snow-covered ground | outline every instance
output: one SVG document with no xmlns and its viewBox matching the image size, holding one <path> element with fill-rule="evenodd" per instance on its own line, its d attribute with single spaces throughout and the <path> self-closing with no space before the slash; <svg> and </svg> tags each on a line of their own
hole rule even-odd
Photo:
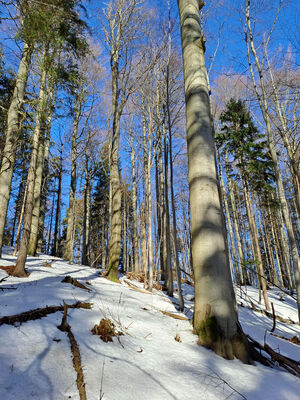
<svg viewBox="0 0 300 400">
<path fill-rule="evenodd" d="M 53 260 L 51 268 L 45 266 L 45 262 L 54 258 L 42 255 L 38 258 L 28 257 L 27 268 L 31 275 L 25 279 L 9 277 L 0 284 L 0 288 L 14 287 L 16 290 L 0 290 L 0 317 L 16 314 L 41 307 L 79 301 L 93 302 L 93 309 L 69 309 L 68 321 L 80 348 L 87 395 L 87 400 L 99 400 L 101 391 L 103 400 L 168 400 L 209 399 L 300 400 L 300 379 L 282 370 L 268 368 L 258 364 L 254 366 L 244 365 L 239 360 L 228 361 L 197 345 L 197 337 L 192 334 L 192 327 L 189 321 L 174 319 L 160 311 L 177 312 L 175 306 L 166 295 L 156 290 L 153 294 L 139 292 L 128 286 L 123 280 L 121 284 L 111 282 L 99 276 L 99 271 L 80 265 L 71 265 L 59 259 Z M 79 399 L 69 342 L 67 334 L 57 329 L 63 314 L 58 312 L 45 317 L 14 326 L 4 324 L 0 326 L 0 400 L 26 400 L 31 399 L 50 400 Z M 238 291 L 238 304 L 243 303 L 244 307 L 239 307 L 239 315 L 243 330 L 261 343 L 265 340 L 274 349 L 296 360 L 300 360 L 300 347 L 270 334 L 273 320 L 249 309 L 249 296 L 256 305 L 257 290 L 247 287 L 247 295 Z M 286 295 L 282 301 L 280 291 L 271 290 L 269 294 L 277 315 L 297 321 L 296 303 Z M 108 317 L 124 335 L 110 343 L 104 343 L 99 336 L 92 335 L 91 330 L 103 317 Z M 277 322 L 275 333 L 284 337 L 300 336 L 300 328 L 296 325 L 289 325 Z M 67 275 L 77 279 L 82 283 L 91 282 L 90 292 L 60 281 Z M 192 287 L 184 285 L 186 304 L 186 316 L 192 317 Z M 15 262 L 8 248 L 0 262 L 2 266 L 11 265 Z M 0 281 L 7 273 L 0 269 Z M 181 342 L 174 339 L 178 334 Z"/>
</svg>

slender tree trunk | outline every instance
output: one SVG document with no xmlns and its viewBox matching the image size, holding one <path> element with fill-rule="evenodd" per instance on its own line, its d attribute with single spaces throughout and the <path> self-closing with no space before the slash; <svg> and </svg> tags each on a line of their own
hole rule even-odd
<svg viewBox="0 0 300 400">
<path fill-rule="evenodd" d="M 43 137 L 40 137 L 39 145 L 38 147 L 37 164 L 35 180 L 34 191 L 34 201 L 32 217 L 30 238 L 28 248 L 28 254 L 32 256 L 36 256 L 36 251 L 38 235 L 39 225 L 39 218 L 40 208 L 41 192 L 43 171 L 44 151 L 45 143 Z"/>
<path fill-rule="evenodd" d="M 90 265 L 89 254 L 89 246 L 90 218 L 91 196 L 91 173 L 92 172 L 88 171 L 88 167 L 87 165 L 86 172 L 84 191 L 84 206 L 83 227 L 82 250 L 82 261 L 81 261 L 83 265 Z"/>
<path fill-rule="evenodd" d="M 24 195 L 22 205 L 21 211 L 20 212 L 18 226 L 16 236 L 14 251 L 13 252 L 13 256 L 16 256 L 19 246 L 20 242 L 21 230 L 22 222 L 24 214 L 26 199 L 27 191 L 27 187 L 25 187 Z"/>
<path fill-rule="evenodd" d="M 141 205 L 141 244 L 142 256 L 142 260 L 143 272 L 146 278 L 147 270 L 147 241 L 146 232 L 145 213 L 145 206 L 143 202 Z"/>
<path fill-rule="evenodd" d="M 27 275 L 25 268 L 31 229 L 32 216 L 34 204 L 34 192 L 36 172 L 38 157 L 38 150 L 41 132 L 42 123 L 44 118 L 46 99 L 46 83 L 47 71 L 43 66 L 41 69 L 41 79 L 39 99 L 35 128 L 33 134 L 33 139 L 31 157 L 27 180 L 27 193 L 25 207 L 22 240 L 16 264 L 13 273 L 14 276 L 22 277 L 26 277 Z M 44 57 L 46 56 L 46 48 L 45 50 L 41 61 L 44 61 Z"/>
<path fill-rule="evenodd" d="M 175 264 L 177 281 L 177 285 L 179 301 L 179 308 L 182 312 L 184 309 L 184 301 L 182 293 L 181 282 L 181 274 L 179 262 L 178 250 L 177 231 L 176 210 L 175 206 L 174 185 L 173 166 L 172 143 L 172 136 L 171 117 L 170 110 L 169 87 L 169 64 L 167 67 L 166 86 L 167 98 L 166 105 L 168 125 L 169 137 L 169 145 L 170 167 L 170 178 L 171 200 L 172 213 L 173 225 L 174 251 L 175 259 Z M 169 47 L 169 55 L 170 57 L 171 47 Z M 169 26 L 170 24 L 170 18 L 169 20 Z M 171 46 L 171 43 L 168 44 Z M 170 33 L 170 26 L 169 31 Z"/>
<path fill-rule="evenodd" d="M 247 38 L 248 54 L 248 59 L 253 83 L 259 103 L 266 127 L 269 147 L 274 169 L 279 200 L 281 207 L 286 228 L 289 240 L 290 249 L 293 263 L 296 285 L 298 312 L 298 321 L 300 325 L 300 268 L 299 255 L 292 224 L 286 198 L 277 156 L 276 145 L 274 140 L 268 107 L 267 96 L 262 67 L 259 61 L 254 43 L 252 29 L 250 19 L 250 0 L 247 1 L 246 16 L 246 22 L 249 35 L 249 42 Z M 255 80 L 253 69 L 250 58 L 250 49 L 254 58 L 257 71 L 258 72 L 261 90 L 261 94 L 258 92 Z"/>
<path fill-rule="evenodd" d="M 23 49 L 21 61 L 19 67 L 18 73 L 16 78 L 16 82 L 7 115 L 7 119 L 4 149 L 2 153 L 2 163 L 0 171 L 0 207 L 1 211 L 0 216 L 0 256 L 1 258 L 2 244 L 4 231 L 9 200 L 10 199 L 11 185 L 14 168 L 16 153 L 16 146 L 19 129 L 19 114 L 23 105 L 24 101 L 25 90 L 27 83 L 29 68 L 31 60 L 32 48 L 25 43 Z"/>
<path fill-rule="evenodd" d="M 134 272 L 138 273 L 140 270 L 139 261 L 138 238 L 138 233 L 137 210 L 137 192 L 136 177 L 135 154 L 133 145 L 133 141 L 131 140 L 130 144 L 131 148 L 131 161 L 132 183 L 132 201 L 133 223 L 133 266 Z"/>
<path fill-rule="evenodd" d="M 247 213 L 251 235 L 252 243 L 254 251 L 255 259 L 257 263 L 258 275 L 258 281 L 262 289 L 264 300 L 265 306 L 268 311 L 271 309 L 269 303 L 267 291 L 267 284 L 265 279 L 265 275 L 263 265 L 259 243 L 258 234 L 254 217 L 249 193 L 248 184 L 245 179 L 243 179 L 245 200 Z"/>
<path fill-rule="evenodd" d="M 57 201 L 55 219 L 54 235 L 53 244 L 51 255 L 55 256 L 59 256 L 60 228 L 60 223 L 61 205 L 62 183 L 62 176 L 63 154 L 63 149 L 61 149 L 61 151 L 58 169 L 58 182 L 57 197 Z"/>
<path fill-rule="evenodd" d="M 169 169 L 168 155 L 169 153 L 165 129 L 163 126 L 164 148 L 164 238 L 163 236 L 164 244 L 164 264 L 166 267 L 166 278 L 165 285 L 167 289 L 167 292 L 169 296 L 173 297 L 173 274 L 171 260 L 171 244 L 170 239 L 171 235 L 170 226 L 169 200 L 169 180 L 168 167 Z"/>
<path fill-rule="evenodd" d="M 178 0 L 181 26 L 181 33 L 184 69 L 186 108 L 187 138 L 192 238 L 193 265 L 195 280 L 195 297 L 194 330 L 199 336 L 199 344 L 203 345 L 212 349 L 221 356 L 231 359 L 235 356 L 245 362 L 250 362 L 247 342 L 238 323 L 233 287 L 230 274 L 229 259 L 226 247 L 220 195 L 217 178 L 215 149 L 211 126 L 211 122 L 207 74 L 205 66 L 203 41 L 199 18 L 199 7 L 204 5 L 197 0 Z"/>
<path fill-rule="evenodd" d="M 78 130 L 79 122 L 81 114 L 81 103 L 80 94 L 76 93 L 75 95 L 74 114 L 72 137 L 71 163 L 71 179 L 69 197 L 69 206 L 67 212 L 67 231 L 65 247 L 64 252 L 64 259 L 69 261 L 71 263 L 73 262 L 74 232 L 75 210 L 76 185 L 77 181 L 77 144 Z"/>
<path fill-rule="evenodd" d="M 223 199 L 223 203 L 225 207 L 225 210 L 227 218 L 227 223 L 230 240 L 233 258 L 233 263 L 236 275 L 236 281 L 238 285 L 243 284 L 244 284 L 243 277 L 243 276 L 240 272 L 238 266 L 238 259 L 236 251 L 234 237 L 233 230 L 230 213 L 227 197 L 224 184 L 222 173 L 221 169 L 220 171 L 220 176 L 219 178 L 220 182 L 220 186 Z"/>
</svg>

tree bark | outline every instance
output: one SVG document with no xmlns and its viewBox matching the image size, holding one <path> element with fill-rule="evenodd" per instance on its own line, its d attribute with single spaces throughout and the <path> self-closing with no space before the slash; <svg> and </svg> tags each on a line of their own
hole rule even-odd
<svg viewBox="0 0 300 400">
<path fill-rule="evenodd" d="M 0 173 L 0 207 L 1 211 L 0 216 L 0 257 L 2 250 L 2 244 L 5 225 L 8 205 L 10 197 L 12 179 L 16 154 L 16 145 L 18 137 L 19 127 L 19 114 L 23 105 L 24 101 L 25 90 L 27 83 L 29 68 L 31 60 L 31 56 L 33 48 L 24 43 L 22 55 L 16 80 L 16 82 L 7 115 L 7 122 L 4 148 L 2 154 L 2 163 Z"/>
<path fill-rule="evenodd" d="M 13 276 L 26 277 L 27 273 L 25 267 L 29 242 L 31 229 L 32 216 L 34 203 L 34 191 L 38 152 L 39 143 L 40 139 L 42 122 L 44 118 L 46 99 L 46 82 L 47 72 L 44 66 L 41 67 L 41 78 L 39 100 L 35 128 L 33 134 L 33 139 L 31 157 L 27 179 L 27 192 L 25 205 L 24 218 L 23 231 L 21 244 L 16 264 L 12 274 Z M 42 60 L 43 62 L 46 55 L 46 49 L 44 49 Z"/>
<path fill-rule="evenodd" d="M 272 130 L 271 122 L 268 107 L 267 96 L 261 62 L 260 64 L 254 44 L 252 29 L 250 19 L 250 0 L 247 1 L 246 16 L 246 22 L 249 35 L 249 41 L 247 38 L 248 59 L 253 83 L 264 121 L 266 126 L 267 135 L 269 147 L 274 169 L 279 200 L 289 240 L 290 249 L 293 262 L 294 272 L 296 284 L 298 315 L 298 321 L 300 325 L 300 266 L 298 250 L 286 198 L 283 184 L 281 174 L 279 167 L 277 152 Z M 255 61 L 256 68 L 258 73 L 261 91 L 261 95 L 258 91 L 256 86 L 252 64 L 250 58 L 250 49 Z"/>
<path fill-rule="evenodd" d="M 250 362 L 247 342 L 239 327 L 232 282 L 230 274 L 229 259 L 226 249 L 220 194 L 217 178 L 215 147 L 212 133 L 207 75 L 205 66 L 203 42 L 199 18 L 199 6 L 205 5 L 197 0 L 178 0 L 179 11 L 180 15 L 185 87 L 188 159 L 192 237 L 192 252 L 195 281 L 195 297 L 194 330 L 199 336 L 199 344 L 211 348 L 219 355 L 231 359 L 235 356 L 245 362 Z"/>
<path fill-rule="evenodd" d="M 64 253 L 64 259 L 69 261 L 71 264 L 73 261 L 74 233 L 75 211 L 75 200 L 76 194 L 77 172 L 77 144 L 78 130 L 79 122 L 81 114 L 81 102 L 80 95 L 76 92 L 75 96 L 74 113 L 72 136 L 71 164 L 71 179 L 69 197 L 69 206 L 67 212 L 67 233 L 65 246 Z"/>
</svg>

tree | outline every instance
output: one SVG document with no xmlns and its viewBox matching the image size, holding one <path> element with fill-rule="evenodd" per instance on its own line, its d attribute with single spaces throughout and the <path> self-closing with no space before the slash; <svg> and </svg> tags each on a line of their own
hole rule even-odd
<svg viewBox="0 0 300 400">
<path fill-rule="evenodd" d="M 217 179 L 215 149 L 211 122 L 209 92 L 205 65 L 203 33 L 200 26 L 199 9 L 203 7 L 204 3 L 197 0 L 178 0 L 178 4 L 181 24 L 181 35 L 184 71 L 186 106 L 187 143 L 188 153 L 192 240 L 192 252 L 195 283 L 195 307 L 193 323 L 195 332 L 199 337 L 199 344 L 212 349 L 221 356 L 231 359 L 235 356 L 245 362 L 250 362 L 248 344 L 239 325 L 230 273 L 228 251 L 226 247 L 219 188 Z"/>
<path fill-rule="evenodd" d="M 216 139 L 219 146 L 225 145 L 225 152 L 228 152 L 231 157 L 231 164 L 235 163 L 241 174 L 248 218 L 250 229 L 252 242 L 255 252 L 255 258 L 258 264 L 258 271 L 259 269 L 258 280 L 262 288 L 266 309 L 270 310 L 267 292 L 267 288 L 261 253 L 256 225 L 252 208 L 250 196 L 250 188 L 257 192 L 272 191 L 271 183 L 273 183 L 272 169 L 273 165 L 267 150 L 267 144 L 263 139 L 264 135 L 259 134 L 244 103 L 240 100 L 231 99 L 227 104 L 226 108 L 220 116 L 220 120 L 222 124 L 221 132 L 217 135 Z"/>
<path fill-rule="evenodd" d="M 51 65 L 47 63 L 49 48 L 60 40 L 64 40 L 66 49 L 71 48 L 76 53 L 79 49 L 82 51 L 86 49 L 86 42 L 79 37 L 82 33 L 82 29 L 85 25 L 78 15 L 75 9 L 77 2 L 72 1 L 64 2 L 60 0 L 52 0 L 55 3 L 39 5 L 24 4 L 29 6 L 26 16 L 26 24 L 23 24 L 23 32 L 29 42 L 32 43 L 38 42 L 41 46 L 40 53 L 40 90 L 36 118 L 36 122 L 33 134 L 32 150 L 30 164 L 27 179 L 27 191 L 24 215 L 24 223 L 22 240 L 16 266 L 12 274 L 15 276 L 23 277 L 27 276 L 25 269 L 25 265 L 30 237 L 32 217 L 34 202 L 34 191 L 38 153 L 39 142 L 41 139 L 42 125 L 45 117 L 45 113 L 47 102 L 47 79 Z M 52 13 L 54 5 L 56 12 Z M 53 29 L 55 33 L 53 36 Z"/>
</svg>

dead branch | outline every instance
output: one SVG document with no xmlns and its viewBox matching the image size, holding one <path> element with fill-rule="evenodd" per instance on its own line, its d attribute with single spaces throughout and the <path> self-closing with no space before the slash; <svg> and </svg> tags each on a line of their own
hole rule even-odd
<svg viewBox="0 0 300 400">
<path fill-rule="evenodd" d="M 39 308 L 14 315 L 10 316 L 5 316 L 0 319 L 0 325 L 4 324 L 13 325 L 16 323 L 20 324 L 25 322 L 42 318 L 50 314 L 55 313 L 59 311 L 64 311 L 64 306 L 47 306 L 44 308 Z M 70 308 L 78 308 L 91 309 L 92 303 L 77 302 L 67 306 Z"/>
<path fill-rule="evenodd" d="M 276 363 L 282 367 L 295 376 L 300 377 L 300 362 L 292 359 L 276 352 L 265 342 L 263 346 L 248 335 L 246 335 L 249 340 L 249 343 L 252 351 L 254 349 L 259 356 L 259 358 L 254 357 L 254 359 L 261 362 L 265 365 L 271 366 L 272 367 L 276 366 Z M 270 359 L 261 354 L 261 350 L 266 353 L 272 358 Z M 260 353 L 256 351 L 257 348 L 260 352 Z"/>
<path fill-rule="evenodd" d="M 135 285 L 129 280 L 127 279 L 123 279 L 124 282 L 131 288 L 141 293 L 147 294 L 151 294 L 152 296 L 152 293 L 151 292 L 144 289 L 141 289 L 139 288 Z"/>
<path fill-rule="evenodd" d="M 80 400 L 88 400 L 86 395 L 84 378 L 81 361 L 81 357 L 79 347 L 77 342 L 71 330 L 70 326 L 67 322 L 67 317 L 68 305 L 64 302 L 64 313 L 62 319 L 61 325 L 57 326 L 60 330 L 67 333 L 70 342 L 71 350 L 73 357 L 72 362 L 73 360 L 73 366 L 77 374 L 76 382 L 80 397 Z"/>
<path fill-rule="evenodd" d="M 78 281 L 78 280 L 71 277 L 72 276 L 67 276 L 61 281 L 64 283 L 68 283 L 80 288 L 86 290 L 90 292 L 92 290 L 90 289 L 84 285 L 79 282 Z"/>
<path fill-rule="evenodd" d="M 171 317 L 175 319 L 188 321 L 190 320 L 186 317 L 179 314 L 177 314 L 161 310 L 159 310 L 161 313 L 167 316 Z"/>
</svg>

